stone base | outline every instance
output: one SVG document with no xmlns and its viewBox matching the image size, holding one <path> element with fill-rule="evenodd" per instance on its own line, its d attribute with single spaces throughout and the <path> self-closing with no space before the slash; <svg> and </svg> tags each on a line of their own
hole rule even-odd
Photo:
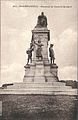
<svg viewBox="0 0 78 120">
<path fill-rule="evenodd" d="M 0 89 L 0 94 L 27 94 L 32 95 L 30 94 L 37 95 L 35 94 L 46 95 L 77 95 L 77 90 L 75 89 L 68 90 L 70 89 L 67 90 L 63 89 L 65 90 L 61 90 L 61 87 L 58 91 L 54 89 L 54 91 L 50 91 L 46 89 L 46 90 L 32 89 L 20 89 L 22 90 L 18 89 L 14 89 L 10 90 L 10 89 L 5 90 L 7 89 L 1 90 Z"/>
<path fill-rule="evenodd" d="M 71 86 L 65 86 L 65 83 L 53 82 L 49 82 L 39 83 L 41 82 L 37 83 L 31 82 L 33 83 L 16 83 L 10 86 L 6 86 L 8 87 L 5 89 L 0 89 L 0 94 L 39 94 L 54 95 L 61 95 L 59 94 L 66 95 L 77 95 L 77 89 L 72 89 Z"/>
<path fill-rule="evenodd" d="M 36 77 L 35 75 L 34 79 L 34 83 L 45 83 L 45 77 L 44 76 L 42 77 L 43 76 L 39 77 L 41 76 L 37 77 L 39 76 Z"/>
<path fill-rule="evenodd" d="M 33 63 L 29 65 L 26 65 L 25 68 L 25 75 L 23 79 L 23 81 L 28 83 L 29 82 L 33 82 L 31 81 L 38 82 L 40 81 L 41 82 L 47 82 L 45 81 L 50 82 L 55 82 L 53 81 L 57 82 L 58 80 L 58 66 L 55 64 L 51 65 L 48 63 L 45 64 L 44 62 L 39 60 L 40 61 L 36 61 L 33 65 Z"/>
<path fill-rule="evenodd" d="M 32 82 L 30 83 L 34 82 L 34 76 L 24 76 L 23 81 L 27 83 Z"/>
<path fill-rule="evenodd" d="M 25 70 L 25 75 L 22 83 L 13 83 L 13 85 L 9 85 L 9 86 L 7 85 L 5 89 L 5 85 L 3 89 L 0 89 L 0 94 L 38 94 L 53 95 L 61 95 L 59 94 L 66 95 L 77 95 L 77 91 L 76 89 L 72 89 L 70 86 L 66 86 L 65 83 L 59 82 L 58 81 L 57 72 L 57 68 L 58 68 L 56 64 L 55 64 L 51 66 L 49 65 L 51 64 L 44 64 L 43 61 L 36 61 L 36 63 L 30 65 L 26 65 Z"/>
<path fill-rule="evenodd" d="M 50 77 L 52 76 L 46 76 L 46 81 L 49 82 L 58 82 L 58 78 L 56 76 Z"/>
</svg>

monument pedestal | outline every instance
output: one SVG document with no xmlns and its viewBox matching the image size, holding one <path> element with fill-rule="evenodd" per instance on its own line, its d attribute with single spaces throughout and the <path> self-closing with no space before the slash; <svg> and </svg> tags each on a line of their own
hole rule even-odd
<svg viewBox="0 0 78 120">
<path fill-rule="evenodd" d="M 35 82 L 39 83 L 48 82 L 58 82 L 58 78 L 57 73 L 58 75 L 58 70 L 56 69 L 58 69 L 57 65 L 54 65 L 54 67 L 51 66 L 51 68 L 49 62 L 48 64 L 44 64 L 44 62 L 42 61 L 36 61 L 35 64 L 31 64 L 26 66 L 25 69 L 25 75 L 23 81 L 26 82 Z"/>
<path fill-rule="evenodd" d="M 42 27 L 40 28 L 36 27 L 36 29 L 35 27 L 33 31 L 32 29 L 32 41 L 35 41 L 37 43 L 39 39 L 43 45 L 42 48 L 42 53 L 43 59 L 41 60 L 36 57 L 37 45 L 35 45 L 34 50 L 33 61 L 32 63 L 33 65 L 30 64 L 30 67 L 27 68 L 26 66 L 25 71 L 25 75 L 23 81 L 25 82 L 29 82 L 27 81 L 31 82 L 35 82 L 39 83 L 40 81 L 40 83 L 47 82 L 57 82 L 58 80 L 57 73 L 58 69 L 57 71 L 58 68 L 56 64 L 54 67 L 50 67 L 51 65 L 49 64 L 48 55 L 48 42 L 50 39 L 50 31 L 46 28 L 48 27 Z"/>
<path fill-rule="evenodd" d="M 48 29 L 44 27 L 45 28 L 34 28 L 34 30 L 32 30 L 32 37 L 33 41 L 38 42 L 39 39 L 43 45 L 42 48 L 42 54 L 44 63 L 48 63 L 48 42 L 50 39 L 50 30 L 48 30 Z M 36 61 L 37 60 L 36 55 L 37 46 L 35 44 L 34 55 L 33 59 Z"/>
</svg>

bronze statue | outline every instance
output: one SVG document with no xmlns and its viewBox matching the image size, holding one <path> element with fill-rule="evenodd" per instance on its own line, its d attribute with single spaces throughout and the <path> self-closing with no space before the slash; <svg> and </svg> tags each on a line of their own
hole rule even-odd
<svg viewBox="0 0 78 120">
<path fill-rule="evenodd" d="M 34 49 L 34 47 L 32 43 L 30 43 L 30 48 L 25 52 L 28 54 L 27 65 L 29 62 L 29 60 L 32 64 L 32 52 Z"/>
<path fill-rule="evenodd" d="M 39 60 L 40 57 L 42 61 L 43 58 L 42 53 L 42 49 L 43 43 L 42 45 L 41 40 L 38 40 L 38 43 L 34 42 L 38 47 L 36 51 L 36 56 Z"/>
<path fill-rule="evenodd" d="M 42 12 L 41 15 L 38 16 L 38 19 L 36 27 L 47 27 L 47 18 L 44 14 L 44 12 Z"/>
<path fill-rule="evenodd" d="M 52 64 L 54 64 L 55 57 L 53 48 L 53 44 L 50 44 L 49 51 L 49 55 L 51 63 Z"/>
</svg>

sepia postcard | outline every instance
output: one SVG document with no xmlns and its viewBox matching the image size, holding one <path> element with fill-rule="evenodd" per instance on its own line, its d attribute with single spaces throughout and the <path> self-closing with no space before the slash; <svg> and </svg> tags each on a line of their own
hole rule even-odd
<svg viewBox="0 0 78 120">
<path fill-rule="evenodd" d="M 78 120 L 78 109 L 77 104 L 78 100 L 77 87 L 78 89 L 77 72 L 77 25 L 78 23 L 77 0 L 0 0 L 0 25 L 1 29 L 0 36 L 1 36 L 0 43 L 0 62 L 1 60 L 0 67 L 0 120 Z"/>
</svg>

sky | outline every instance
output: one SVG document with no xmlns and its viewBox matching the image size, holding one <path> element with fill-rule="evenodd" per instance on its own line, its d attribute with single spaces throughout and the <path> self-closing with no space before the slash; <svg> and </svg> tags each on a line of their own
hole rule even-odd
<svg viewBox="0 0 78 120">
<path fill-rule="evenodd" d="M 18 82 L 22 82 L 25 73 L 24 66 L 25 65 L 27 60 L 27 56 L 25 52 L 29 47 L 29 46 L 31 39 L 32 34 L 31 30 L 33 30 L 37 23 L 37 17 L 41 14 L 42 10 L 47 17 L 48 23 L 48 28 L 50 31 L 50 40 L 49 44 L 52 43 L 54 44 L 54 49 L 55 53 L 56 61 L 55 61 L 58 66 L 58 75 L 60 80 L 77 80 L 77 5 L 77 0 L 55 0 L 49 1 L 51 0 L 47 1 L 2 1 L 1 4 L 1 79 L 0 84 L 7 83 Z M 56 8 L 53 6 L 71 6 L 68 8 Z M 43 7 L 45 8 L 39 6 L 49 6 L 49 8 Z M 32 5 L 33 6 L 34 5 L 38 7 L 30 7 Z M 24 7 L 19 7 L 20 5 Z M 25 6 L 29 6 L 29 7 L 25 7 Z"/>
</svg>

